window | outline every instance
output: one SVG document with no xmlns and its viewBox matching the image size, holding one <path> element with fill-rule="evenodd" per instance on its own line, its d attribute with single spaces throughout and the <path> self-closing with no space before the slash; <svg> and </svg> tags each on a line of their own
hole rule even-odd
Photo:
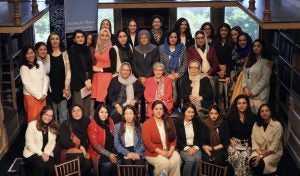
<svg viewBox="0 0 300 176">
<path fill-rule="evenodd" d="M 210 8 L 208 7 L 189 7 L 185 8 L 177 8 L 177 19 L 181 18 L 182 17 L 186 18 L 188 20 L 191 30 L 192 36 L 194 36 L 195 32 L 200 29 L 201 25 L 205 22 L 209 22 L 210 20 Z"/>
<path fill-rule="evenodd" d="M 48 37 L 50 33 L 50 26 L 49 13 L 48 11 L 45 15 L 36 22 L 35 22 L 34 26 L 35 34 L 35 43 L 42 41 L 42 42 L 46 42 Z"/>
<path fill-rule="evenodd" d="M 100 24 L 103 19 L 109 19 L 111 23 L 112 33 L 114 33 L 114 20 L 113 13 L 113 9 L 98 9 L 98 29 L 100 29 Z"/>
<path fill-rule="evenodd" d="M 225 22 L 229 24 L 231 27 L 236 26 L 240 26 L 244 32 L 248 33 L 251 37 L 253 40 L 257 39 L 259 35 L 258 32 L 258 25 L 253 19 L 243 12 L 240 8 L 236 7 L 226 7 L 225 10 Z"/>
</svg>

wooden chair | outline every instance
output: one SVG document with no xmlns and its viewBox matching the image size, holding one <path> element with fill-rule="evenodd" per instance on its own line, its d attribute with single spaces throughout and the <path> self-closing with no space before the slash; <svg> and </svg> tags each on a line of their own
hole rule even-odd
<svg viewBox="0 0 300 176">
<path fill-rule="evenodd" d="M 73 176 L 78 175 L 76 176 L 81 176 L 80 164 L 80 160 L 78 156 L 77 159 L 72 160 L 62 163 L 58 165 L 54 165 L 56 176 Z"/>
<path fill-rule="evenodd" d="M 225 167 L 217 165 L 200 160 L 199 176 L 226 176 L 227 174 L 227 167 Z"/>
<path fill-rule="evenodd" d="M 120 165 L 118 164 L 117 166 L 118 176 L 144 176 L 148 175 L 147 170 L 148 170 L 147 168 L 147 164 L 141 165 Z"/>
</svg>

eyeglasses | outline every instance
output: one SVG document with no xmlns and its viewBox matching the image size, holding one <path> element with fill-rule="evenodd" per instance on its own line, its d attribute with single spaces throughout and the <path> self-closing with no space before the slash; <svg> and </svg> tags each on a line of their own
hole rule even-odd
<svg viewBox="0 0 300 176">
<path fill-rule="evenodd" d="M 199 69 L 199 67 L 195 67 L 189 66 L 189 69 Z"/>
</svg>

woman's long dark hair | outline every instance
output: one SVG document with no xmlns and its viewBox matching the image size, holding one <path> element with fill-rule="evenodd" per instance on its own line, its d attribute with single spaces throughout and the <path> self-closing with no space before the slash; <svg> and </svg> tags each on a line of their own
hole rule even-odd
<svg viewBox="0 0 300 176">
<path fill-rule="evenodd" d="M 99 112 L 101 108 L 105 108 L 108 112 L 108 110 L 107 106 L 103 103 L 101 103 L 100 105 L 99 103 L 99 107 L 98 105 L 94 113 L 94 119 L 96 122 L 100 122 L 101 121 L 99 116 Z M 109 125 L 109 114 L 108 117 L 104 122 L 106 125 Z"/>
<path fill-rule="evenodd" d="M 227 36 L 225 44 L 230 45 L 231 45 L 232 41 L 231 43 L 231 35 L 230 31 L 231 33 L 231 28 L 229 24 L 225 23 L 223 23 L 218 29 L 217 35 L 217 39 L 218 41 L 222 41 L 222 38 L 220 34 L 220 30 L 223 26 L 224 27 L 228 29 L 228 36 Z"/>
<path fill-rule="evenodd" d="M 215 39 L 215 33 L 214 28 L 211 22 L 206 22 L 202 24 L 200 30 L 203 31 L 204 31 L 205 26 L 209 26 L 211 30 L 211 35 L 209 36 L 212 40 Z"/>
<path fill-rule="evenodd" d="M 125 111 L 128 110 L 128 109 L 133 111 L 134 117 L 133 119 L 134 129 L 136 132 L 138 137 L 139 136 L 141 135 L 141 126 L 138 119 L 137 118 L 137 114 L 135 106 L 130 105 L 126 105 L 123 109 L 123 112 L 122 119 L 120 127 L 119 133 L 118 135 L 120 139 L 125 132 L 125 129 L 126 125 L 125 127 L 126 122 L 125 117 Z"/>
<path fill-rule="evenodd" d="M 270 106 L 268 105 L 270 104 L 265 104 L 267 103 L 263 104 L 259 107 L 256 117 L 257 123 L 258 126 L 262 126 L 264 124 L 264 120 L 261 116 L 260 112 L 263 107 L 267 107 L 270 111 L 271 115 L 271 119 L 274 120 L 278 120 L 273 116 L 272 115 L 272 111 Z"/>
<path fill-rule="evenodd" d="M 158 15 L 153 15 L 151 19 L 151 29 L 152 27 L 153 22 L 156 18 L 160 20 L 161 24 L 161 28 L 162 30 L 164 25 L 163 21 L 164 23 L 162 16 Z"/>
<path fill-rule="evenodd" d="M 72 36 L 73 40 L 74 40 L 77 34 L 82 34 L 84 38 L 84 41 L 83 45 L 86 46 L 87 40 L 87 36 L 85 32 L 79 29 L 78 29 L 74 31 Z"/>
<path fill-rule="evenodd" d="M 136 19 L 135 18 L 131 18 L 130 20 L 129 18 L 127 29 L 126 27 L 126 32 L 127 36 L 130 36 L 129 25 L 129 23 L 134 22 L 135 22 L 137 28 L 136 31 L 136 35 L 138 35 L 139 27 L 139 26 Z"/>
<path fill-rule="evenodd" d="M 186 112 L 188 108 L 192 108 L 194 112 L 194 116 L 192 120 L 193 120 L 193 121 L 198 119 L 197 109 L 196 109 L 195 105 L 189 102 L 185 103 L 184 102 L 182 109 L 181 108 L 182 112 L 183 121 L 185 117 L 183 116 L 185 116 L 185 112 Z"/>
<path fill-rule="evenodd" d="M 182 22 L 186 21 L 187 23 L 187 28 L 185 32 L 187 40 L 188 39 L 192 39 L 192 36 L 190 26 L 188 20 L 184 18 L 180 18 L 175 22 L 174 29 L 172 30 L 176 31 L 177 35 L 178 33 L 179 35 L 178 37 L 180 38 L 180 27 Z"/>
<path fill-rule="evenodd" d="M 22 61 L 22 65 L 24 65 L 28 67 L 30 69 L 34 67 L 39 68 L 39 64 L 37 62 L 36 52 L 34 48 L 31 46 L 27 45 L 23 47 L 21 53 Z M 30 49 L 33 50 L 34 54 L 35 52 L 35 57 L 33 65 L 31 63 L 30 65 L 26 57 L 27 52 L 30 50 Z"/>
<path fill-rule="evenodd" d="M 237 107 L 237 104 L 238 100 L 243 99 L 245 99 L 247 104 L 247 107 L 245 111 L 245 116 L 246 120 L 248 118 L 252 118 L 253 116 L 253 119 L 255 115 L 252 113 L 250 105 L 250 101 L 248 97 L 248 96 L 241 94 L 237 96 L 234 100 L 230 108 L 228 115 L 227 114 L 228 119 L 233 120 L 239 119 L 239 111 Z"/>
<path fill-rule="evenodd" d="M 262 39 L 257 39 L 253 41 L 252 45 L 252 49 L 249 54 L 247 62 L 245 66 L 247 68 L 249 68 L 253 66 L 256 62 L 257 61 L 255 53 L 253 52 L 253 48 L 254 44 L 258 42 L 259 43 L 262 45 L 261 57 L 268 60 L 271 60 L 271 57 L 270 57 L 266 47 L 265 41 Z"/>
<path fill-rule="evenodd" d="M 102 24 L 105 20 L 106 21 L 108 22 L 110 26 L 108 30 L 109 30 L 110 33 L 112 33 L 112 28 L 111 21 L 108 19 L 103 19 L 100 24 L 100 31 L 102 28 Z"/>
<path fill-rule="evenodd" d="M 152 105 L 151 109 L 154 110 L 155 106 L 160 104 L 164 107 L 163 108 L 164 113 L 162 117 L 164 124 L 165 129 L 167 138 L 169 142 L 171 142 L 175 140 L 176 138 L 176 132 L 173 126 L 172 127 L 172 123 L 173 123 L 171 118 L 170 117 L 167 113 L 167 109 L 163 102 L 160 100 L 155 100 L 152 104 Z M 154 116 L 153 118 L 155 118 Z"/>
<path fill-rule="evenodd" d="M 116 45 L 120 48 L 124 48 L 128 50 L 132 50 L 130 49 L 129 40 L 129 36 L 126 32 L 125 30 L 119 30 L 116 34 L 117 40 L 116 41 Z M 118 39 L 119 35 L 122 31 L 123 32 L 126 34 L 127 38 L 127 40 L 125 44 L 125 47 L 121 45 Z"/>
<path fill-rule="evenodd" d="M 172 30 L 169 32 L 168 33 L 165 40 L 167 41 L 168 45 L 170 45 L 169 38 L 172 33 L 175 33 L 177 36 L 177 40 L 175 45 L 179 44 L 180 40 L 181 42 L 180 38 L 180 34 L 175 31 L 176 30 Z"/>
<path fill-rule="evenodd" d="M 39 114 L 38 119 L 37 117 L 37 122 L 36 126 L 38 130 L 44 132 L 48 131 L 48 127 L 49 128 L 51 133 L 56 134 L 58 134 L 58 126 L 55 122 L 55 120 L 54 111 L 52 107 L 48 105 L 47 105 L 45 106 L 44 106 Z M 47 111 L 51 111 L 53 112 L 53 116 L 51 122 L 50 120 L 49 124 L 45 124 L 42 119 L 42 117 Z"/>
<path fill-rule="evenodd" d="M 52 32 L 48 37 L 47 42 L 47 48 L 48 54 L 52 54 L 53 53 L 53 49 L 51 43 L 51 38 L 53 35 L 57 35 L 59 38 L 60 42 L 59 47 L 61 52 L 64 52 L 66 49 L 65 44 L 64 46 L 62 39 L 61 41 L 61 36 L 57 33 L 56 32 Z"/>
</svg>

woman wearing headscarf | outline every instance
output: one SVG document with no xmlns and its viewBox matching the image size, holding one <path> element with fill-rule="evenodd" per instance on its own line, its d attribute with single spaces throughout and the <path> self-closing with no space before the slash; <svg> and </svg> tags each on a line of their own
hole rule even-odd
<svg viewBox="0 0 300 176">
<path fill-rule="evenodd" d="M 123 114 L 123 107 L 130 104 L 130 105 L 135 106 L 139 101 L 143 93 L 143 87 L 132 73 L 131 65 L 127 62 L 123 62 L 125 63 L 122 63 L 120 68 L 120 72 L 118 76 L 114 77 L 110 83 L 108 90 L 107 103 L 108 104 L 111 116 L 114 121 L 114 123 L 118 123 L 122 120 L 121 118 Z"/>
<path fill-rule="evenodd" d="M 133 62 L 132 60 L 133 71 L 134 75 L 138 78 L 141 83 L 143 84 L 145 83 L 145 79 L 153 75 L 152 68 L 154 63 L 159 61 L 159 52 L 158 48 L 154 45 L 150 43 L 150 35 L 148 31 L 146 30 L 141 30 L 138 35 L 139 43 L 139 45 L 134 48 L 133 55 Z"/>
<path fill-rule="evenodd" d="M 61 154 L 61 162 L 65 162 L 66 160 L 70 160 L 75 159 L 78 157 L 80 158 L 80 162 L 81 172 L 82 175 L 88 175 L 90 172 L 91 167 L 92 169 L 92 161 L 90 157 L 89 153 L 87 153 L 89 145 L 88 144 L 88 136 L 87 131 L 90 120 L 89 118 L 83 117 L 83 108 L 79 105 L 74 104 L 70 109 L 70 118 L 66 120 L 60 125 L 59 132 L 59 137 L 60 145 L 62 149 Z"/>
<path fill-rule="evenodd" d="M 111 34 L 109 30 L 104 28 L 100 30 L 97 41 L 95 56 L 96 61 L 94 63 L 93 70 L 94 72 L 92 82 L 93 83 L 91 91 L 91 98 L 95 98 L 95 103 L 104 103 L 107 95 L 107 89 L 109 85 L 112 78 L 113 73 L 117 72 L 116 71 L 116 52 L 114 48 L 112 48 L 112 44 L 110 38 L 111 38 Z"/>
<path fill-rule="evenodd" d="M 201 66 L 200 62 L 196 60 L 189 61 L 188 74 L 183 77 L 181 83 L 181 90 L 180 88 L 182 98 L 184 103 L 189 102 L 190 102 L 195 105 L 195 106 L 200 117 L 201 117 L 205 114 L 202 114 L 202 109 L 208 109 L 213 103 L 213 92 L 210 81 L 209 80 L 207 76 L 203 73 L 201 73 Z"/>
</svg>

